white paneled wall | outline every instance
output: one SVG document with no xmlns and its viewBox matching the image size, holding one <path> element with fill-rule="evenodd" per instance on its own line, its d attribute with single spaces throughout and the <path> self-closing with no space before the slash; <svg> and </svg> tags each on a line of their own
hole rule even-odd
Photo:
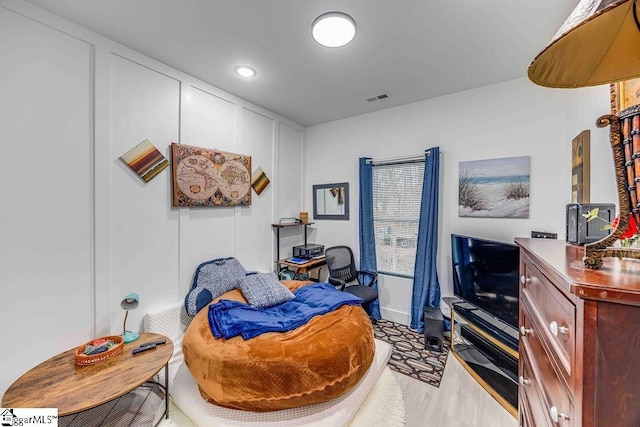
<svg viewBox="0 0 640 427">
<path fill-rule="evenodd" d="M 111 55 L 110 104 L 110 127 L 111 205 L 111 270 L 112 290 L 110 307 L 118 307 L 122 299 L 130 292 L 137 292 L 146 308 L 178 299 L 178 256 L 179 216 L 177 210 L 171 208 L 170 175 L 167 170 L 146 184 L 119 157 L 141 141 L 147 139 L 166 155 L 171 142 L 179 139 L 180 81 L 116 55 Z M 140 312 L 131 312 L 129 327 L 135 330 L 139 329 Z M 119 324 L 112 322 L 112 331 Z"/>
<path fill-rule="evenodd" d="M 92 106 L 91 45 L 87 43 L 4 9 L 0 8 L 0 127 L 2 134 L 2 165 L 0 169 L 1 200 L 0 219 L 0 289 L 2 305 L 0 312 L 0 341 L 3 349 L 0 356 L 0 393 L 23 371 L 35 363 L 90 338 L 94 314 L 93 293 L 93 227 Z"/>
<path fill-rule="evenodd" d="M 216 257 L 235 256 L 249 269 L 264 271 L 273 270 L 274 241 L 271 223 L 284 216 L 296 215 L 302 209 L 302 158 L 303 128 L 297 124 L 52 15 L 20 0 L 0 0 L 0 118 L 4 164 L 0 169 L 0 183 L 3 197 L 0 212 L 0 289 L 3 308 L 0 313 L 2 351 L 0 357 L 0 395 L 20 375 L 46 358 L 97 336 L 121 332 L 124 313 L 118 304 L 128 292 L 140 293 L 140 306 L 129 314 L 128 329 L 139 330 L 145 312 L 185 297 L 197 264 Z M 252 170 L 260 166 L 273 182 L 259 197 L 253 192 L 251 206 L 218 208 L 172 208 L 172 184 L 170 167 L 146 184 L 120 160 L 120 156 L 147 138 L 170 160 L 172 142 L 252 155 Z"/>
<path fill-rule="evenodd" d="M 278 182 L 279 217 L 298 217 L 302 204 L 302 184 L 304 179 L 302 166 L 303 152 L 302 144 L 303 132 L 281 123 L 279 127 L 280 141 L 277 170 Z M 280 229 L 280 258 L 292 256 L 292 246 L 303 244 L 303 227 L 291 227 Z"/>
<path fill-rule="evenodd" d="M 194 267 L 207 259 L 235 256 L 234 225 L 234 210 L 240 208 L 222 207 L 220 208 L 204 208 L 180 209 L 180 262 L 182 287 L 180 292 L 183 296 L 189 287 L 183 287 L 192 280 Z M 197 86 L 190 86 L 190 92 L 184 96 L 184 104 L 186 125 L 182 143 L 190 145 L 234 152 L 236 129 L 237 107 L 234 100 L 227 100 Z M 203 254 L 211 255 L 203 258 Z"/>
<path fill-rule="evenodd" d="M 312 184 L 346 181 L 351 183 L 350 221 L 316 221 L 317 241 L 326 245 L 345 244 L 352 246 L 358 257 L 358 157 L 365 156 L 379 159 L 417 154 L 432 146 L 440 146 L 440 185 L 438 253 L 438 272 L 443 296 L 453 294 L 450 247 L 450 233 L 466 234 L 512 243 L 514 237 L 529 237 L 531 230 L 556 232 L 562 240 L 565 236 L 565 209 L 571 198 L 571 140 L 582 130 L 591 129 L 591 188 L 593 202 L 617 202 L 614 174 L 608 139 L 608 129 L 598 129 L 595 125 L 596 118 L 609 112 L 609 86 L 567 90 L 542 88 L 523 78 L 310 127 L 305 130 L 305 183 L 309 189 Z M 458 192 L 459 162 L 516 156 L 531 156 L 531 190 L 529 219 L 458 217 Z M 380 303 L 383 317 L 408 324 L 411 308 L 412 280 L 383 275 L 380 279 Z M 311 210 L 312 194 L 306 191 L 303 203 Z"/>
<path fill-rule="evenodd" d="M 245 268 L 257 271 L 266 271 L 271 270 L 275 267 L 273 263 L 274 259 L 272 252 L 265 249 L 264 245 L 257 245 L 256 241 L 269 242 L 273 240 L 273 233 L 271 228 L 272 218 L 271 214 L 275 199 L 273 190 L 274 186 L 270 184 L 259 196 L 253 191 L 251 209 L 243 207 L 235 210 L 235 221 L 236 225 L 234 239 L 236 243 L 236 252 L 246 258 L 248 262 L 243 264 Z M 239 153 L 252 152 L 252 171 L 260 167 L 268 177 L 273 177 L 274 151 L 274 119 L 248 109 L 241 110 L 244 124 L 242 142 L 237 149 Z M 297 205 L 300 206 L 300 198 Z"/>
</svg>

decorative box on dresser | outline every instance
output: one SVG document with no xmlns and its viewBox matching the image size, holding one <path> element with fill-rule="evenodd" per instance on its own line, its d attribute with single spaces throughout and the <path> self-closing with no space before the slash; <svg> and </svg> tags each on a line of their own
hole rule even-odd
<svg viewBox="0 0 640 427">
<path fill-rule="evenodd" d="M 520 248 L 520 286 L 519 403 L 519 422 L 521 426 L 617 426 L 640 426 L 640 260 L 605 258 L 602 269 L 592 270 L 585 267 L 583 261 L 584 248 L 570 245 L 558 240 L 517 238 L 516 242 Z"/>
</svg>

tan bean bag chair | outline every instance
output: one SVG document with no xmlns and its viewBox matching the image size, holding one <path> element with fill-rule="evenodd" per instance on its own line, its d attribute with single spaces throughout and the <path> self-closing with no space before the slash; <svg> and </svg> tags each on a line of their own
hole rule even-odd
<svg viewBox="0 0 640 427">
<path fill-rule="evenodd" d="M 185 362 L 198 384 L 202 397 L 212 403 L 226 407 L 252 411 L 271 411 L 292 408 L 324 402 L 342 395 L 356 385 L 367 371 L 373 360 L 375 346 L 372 326 L 367 314 L 360 306 L 345 305 L 332 312 L 312 318 L 308 323 L 292 331 L 281 333 L 270 332 L 245 341 L 240 335 L 228 340 L 215 338 L 210 330 L 207 307 L 199 311 L 184 334 L 183 349 Z M 236 289 L 224 294 L 213 302 L 223 299 L 245 301 L 240 289 Z M 283 281 L 291 291 L 311 282 Z"/>
</svg>

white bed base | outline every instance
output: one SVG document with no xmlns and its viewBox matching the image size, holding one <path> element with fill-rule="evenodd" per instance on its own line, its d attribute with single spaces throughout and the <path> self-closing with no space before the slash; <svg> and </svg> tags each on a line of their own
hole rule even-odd
<svg viewBox="0 0 640 427">
<path fill-rule="evenodd" d="M 368 371 L 362 379 L 353 389 L 341 396 L 325 403 L 285 410 L 269 412 L 254 412 L 230 409 L 208 403 L 200 395 L 197 384 L 184 363 L 182 351 L 182 338 L 191 318 L 184 312 L 183 303 L 179 302 L 146 314 L 144 323 L 146 331 L 163 334 L 174 342 L 174 354 L 169 363 L 169 394 L 174 403 L 198 426 L 265 426 L 295 426 L 334 427 L 347 425 L 351 420 L 384 370 L 391 355 L 392 346 L 376 339 L 376 344 L 374 360 Z"/>
</svg>

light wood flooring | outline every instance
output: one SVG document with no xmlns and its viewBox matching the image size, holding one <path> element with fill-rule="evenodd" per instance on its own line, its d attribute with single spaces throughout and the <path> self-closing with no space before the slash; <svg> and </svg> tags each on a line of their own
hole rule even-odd
<svg viewBox="0 0 640 427">
<path fill-rule="evenodd" d="M 453 355 L 449 353 L 442 381 L 439 388 L 435 387 L 401 374 L 393 372 L 402 390 L 405 402 L 407 414 L 406 427 L 517 427 L 517 421 L 474 380 Z M 164 421 L 160 427 L 170 426 L 183 427 L 194 426 L 171 401 L 170 415 L 172 419 Z"/>
<path fill-rule="evenodd" d="M 453 355 L 449 353 L 442 381 L 439 388 L 435 387 L 401 374 L 394 372 L 403 392 L 407 413 L 406 427 L 517 427 L 518 421 L 510 414 L 477 383 Z"/>
</svg>

